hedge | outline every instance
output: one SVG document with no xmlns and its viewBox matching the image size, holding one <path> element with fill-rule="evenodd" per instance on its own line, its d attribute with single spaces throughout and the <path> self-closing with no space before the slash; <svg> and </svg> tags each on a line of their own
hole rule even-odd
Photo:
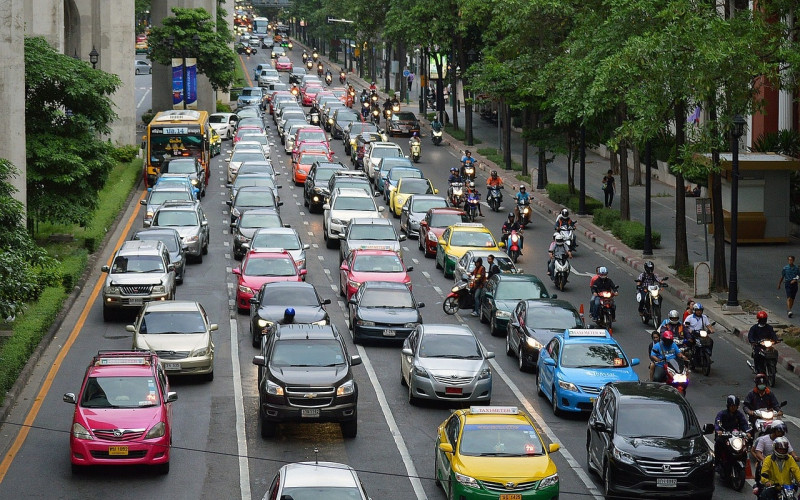
<svg viewBox="0 0 800 500">
<path fill-rule="evenodd" d="M 620 220 L 620 214 L 618 210 L 607 208 L 601 208 L 593 212 L 593 223 L 596 225 L 608 230 L 612 229 L 614 223 Z"/>
<path fill-rule="evenodd" d="M 612 230 L 612 234 L 623 242 L 627 246 L 634 249 L 644 249 L 644 225 L 637 221 L 626 221 L 618 220 L 613 225 Z M 653 248 L 659 247 L 661 235 L 656 231 L 652 231 L 651 236 Z"/>
<path fill-rule="evenodd" d="M 566 184 L 560 184 L 550 183 L 545 187 L 551 200 L 558 204 L 565 206 L 575 212 L 579 211 L 580 197 L 578 193 L 569 193 L 569 186 Z M 595 211 L 603 208 L 604 203 L 589 196 L 585 196 L 585 206 L 587 214 L 593 214 Z"/>
</svg>

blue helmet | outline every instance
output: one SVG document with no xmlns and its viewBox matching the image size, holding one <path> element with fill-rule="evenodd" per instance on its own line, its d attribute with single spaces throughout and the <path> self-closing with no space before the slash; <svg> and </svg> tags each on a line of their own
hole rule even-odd
<svg viewBox="0 0 800 500">
<path fill-rule="evenodd" d="M 290 307 L 287 307 L 285 311 L 285 316 L 288 317 L 293 317 L 295 316 L 295 312 L 294 308 Z"/>
</svg>

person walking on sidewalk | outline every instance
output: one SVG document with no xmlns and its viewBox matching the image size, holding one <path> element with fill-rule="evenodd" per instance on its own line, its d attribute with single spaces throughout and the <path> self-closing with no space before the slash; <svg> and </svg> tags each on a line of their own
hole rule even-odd
<svg viewBox="0 0 800 500">
<path fill-rule="evenodd" d="M 792 308 L 798 289 L 798 278 L 800 278 L 800 269 L 794 264 L 795 258 L 792 254 L 788 258 L 788 263 L 782 270 L 781 277 L 778 284 L 778 290 L 783 282 L 784 284 L 787 300 L 787 314 L 790 319 L 793 315 Z"/>
<path fill-rule="evenodd" d="M 612 204 L 614 196 L 615 190 L 615 179 L 612 170 L 609 169 L 607 173 L 603 178 L 602 183 L 602 187 L 604 194 L 604 207 L 610 208 Z"/>
</svg>

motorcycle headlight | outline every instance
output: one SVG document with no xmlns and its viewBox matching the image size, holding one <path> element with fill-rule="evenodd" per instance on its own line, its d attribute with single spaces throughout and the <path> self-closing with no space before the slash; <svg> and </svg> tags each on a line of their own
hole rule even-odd
<svg viewBox="0 0 800 500">
<path fill-rule="evenodd" d="M 145 436 L 144 439 L 151 439 L 163 437 L 165 435 L 166 427 L 165 422 L 159 422 L 150 429 Z"/>
<path fill-rule="evenodd" d="M 769 348 L 772 347 L 773 343 L 773 342 L 769 340 L 765 340 L 763 343 L 763 345 L 765 348 Z"/>
<path fill-rule="evenodd" d="M 460 288 L 459 286 L 455 286 L 451 288 L 451 292 L 454 293 L 455 293 L 459 292 Z"/>
<path fill-rule="evenodd" d="M 284 388 L 279 385 L 275 383 L 268 379 L 266 390 L 267 393 L 272 395 L 283 396 L 284 394 Z"/>
<path fill-rule="evenodd" d="M 510 319 L 511 315 L 511 312 L 507 311 L 500 310 L 496 310 L 495 317 L 498 319 L 506 319 L 504 320 Z"/>
<path fill-rule="evenodd" d="M 703 338 L 707 337 L 708 334 L 706 330 L 700 330 L 699 335 Z"/>
<path fill-rule="evenodd" d="M 537 486 L 537 489 L 542 489 L 556 485 L 558 485 L 559 481 L 558 474 L 554 474 L 541 480 Z"/>
<path fill-rule="evenodd" d="M 737 451 L 741 451 L 744 446 L 744 442 L 742 438 L 738 437 L 735 437 L 730 440 L 730 444 L 733 450 Z"/>
<path fill-rule="evenodd" d="M 686 375 L 682 374 L 675 374 L 673 377 L 673 382 L 678 383 L 685 383 L 687 379 Z"/>
<path fill-rule="evenodd" d="M 88 440 L 93 440 L 94 438 L 88 430 L 79 423 L 75 422 L 72 426 L 72 436 L 77 439 Z"/>
<path fill-rule="evenodd" d="M 568 391 L 575 392 L 579 392 L 577 387 L 572 383 L 565 381 L 558 381 L 559 386 L 563 389 Z"/>
<path fill-rule="evenodd" d="M 196 186 L 198 183 L 199 182 L 198 179 L 192 179 L 191 181 L 192 185 Z"/>
<path fill-rule="evenodd" d="M 203 357 L 208 355 L 210 350 L 207 346 L 202 348 L 196 349 L 192 352 L 190 357 Z"/>
<path fill-rule="evenodd" d="M 470 476 L 458 473 L 454 473 L 455 479 L 461 484 L 473 488 L 479 488 L 479 485 L 476 479 Z"/>
<path fill-rule="evenodd" d="M 338 387 L 336 393 L 337 396 L 344 396 L 353 394 L 355 389 L 355 384 L 353 380 L 349 380 L 343 384 Z"/>
<path fill-rule="evenodd" d="M 423 378 L 429 378 L 429 376 L 427 372 L 423 367 L 419 366 L 414 366 L 413 370 L 413 374 L 416 376 Z"/>
<path fill-rule="evenodd" d="M 623 463 L 630 464 L 634 464 L 635 462 L 632 456 L 629 454 L 620 450 L 615 447 L 613 450 L 613 458 Z"/>
</svg>

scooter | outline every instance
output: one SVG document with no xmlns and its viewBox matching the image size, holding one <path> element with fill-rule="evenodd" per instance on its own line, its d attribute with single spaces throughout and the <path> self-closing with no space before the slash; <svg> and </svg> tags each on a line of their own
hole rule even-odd
<svg viewBox="0 0 800 500">
<path fill-rule="evenodd" d="M 520 225 L 523 229 L 527 227 L 531 222 L 532 210 L 529 203 L 518 204 L 515 209 L 517 220 Z"/>
<path fill-rule="evenodd" d="M 516 264 L 521 253 L 521 247 L 520 249 L 521 239 L 521 234 L 516 231 L 517 230 L 512 230 L 508 237 L 507 242 L 507 252 L 512 261 Z"/>
<path fill-rule="evenodd" d="M 410 145 L 410 155 L 412 160 L 416 163 L 420 162 L 421 154 L 421 141 L 417 140 L 415 141 L 409 141 Z"/>
<path fill-rule="evenodd" d="M 319 63 L 317 66 L 317 72 L 319 77 L 322 77 L 324 72 L 324 68 L 322 63 Z"/>
<path fill-rule="evenodd" d="M 471 279 L 468 275 L 464 275 L 462 279 L 452 287 L 450 292 L 443 302 L 443 311 L 449 315 L 454 315 L 459 309 L 474 308 L 474 297 L 472 290 L 474 283 L 474 279 Z"/>
<path fill-rule="evenodd" d="M 443 135 L 443 130 L 441 129 L 438 130 L 432 129 L 431 134 L 431 139 L 434 145 L 437 146 L 441 144 Z"/>
<path fill-rule="evenodd" d="M 332 75 L 329 73 L 325 75 L 325 81 L 328 86 L 330 86 L 332 83 Z"/>
<path fill-rule="evenodd" d="M 311 125 L 319 125 L 320 116 L 318 111 L 311 111 L 309 114 L 309 120 Z"/>
<path fill-rule="evenodd" d="M 341 71 L 339 75 L 339 80 L 341 84 L 344 84 L 346 81 L 346 73 L 343 71 Z"/>
<path fill-rule="evenodd" d="M 318 61 L 319 55 L 315 50 L 312 54 L 313 63 L 314 62 Z"/>
<path fill-rule="evenodd" d="M 653 380 L 656 382 L 662 382 L 675 388 L 680 393 L 685 396 L 689 384 L 688 373 L 688 367 L 683 363 L 676 359 L 669 359 L 662 365 L 657 365 L 654 374 Z"/>
<path fill-rule="evenodd" d="M 696 331 L 685 332 L 685 339 L 690 349 L 691 356 L 689 356 L 692 369 L 699 370 L 707 377 L 710 373 L 711 363 L 712 365 L 711 355 L 713 348 L 714 341 L 709 335 L 707 330 L 694 330 Z M 710 324 L 715 324 L 715 321 Z"/>
<path fill-rule="evenodd" d="M 555 257 L 554 268 L 554 273 L 553 280 L 556 286 L 559 290 L 564 291 L 566 283 L 568 282 L 568 278 L 571 272 L 571 266 L 567 257 L 568 256 L 563 254 Z"/>
<path fill-rule="evenodd" d="M 754 349 L 752 356 L 753 360 L 748 360 L 747 364 L 755 374 L 760 373 L 766 374 L 768 379 L 768 383 L 770 387 L 774 387 L 776 383 L 776 375 L 778 356 L 778 352 L 774 345 L 782 341 L 780 339 L 776 342 L 769 340 L 762 340 L 759 344 L 761 349 Z"/>
<path fill-rule="evenodd" d="M 575 227 L 574 223 L 568 226 L 563 226 L 557 229 L 560 234 L 564 239 L 565 242 L 568 246 L 571 252 L 575 251 L 577 247 L 577 243 L 576 239 L 574 235 Z"/>
<path fill-rule="evenodd" d="M 745 483 L 745 472 L 747 456 L 748 442 L 748 437 L 746 433 L 739 430 L 733 430 L 735 431 L 723 433 L 717 436 L 726 438 L 719 461 L 721 465 L 720 478 L 725 481 L 736 491 L 740 491 L 743 487 Z"/>
<path fill-rule="evenodd" d="M 372 120 L 375 125 L 380 125 L 381 115 L 379 108 L 375 107 L 372 111 Z"/>
<path fill-rule="evenodd" d="M 475 221 L 478 215 L 478 206 L 480 202 L 477 196 L 473 193 L 469 193 L 465 201 L 465 211 L 471 222 Z"/>
<path fill-rule="evenodd" d="M 615 308 L 614 293 L 618 291 L 618 286 L 616 286 L 613 291 L 603 291 L 599 293 L 600 301 L 597 313 L 598 319 L 596 323 L 598 327 L 607 329 L 611 333 L 613 334 L 613 329 L 612 325 L 615 320 Z"/>
<path fill-rule="evenodd" d="M 493 211 L 498 212 L 500 208 L 502 201 L 502 196 L 501 191 L 503 188 L 503 186 L 489 186 L 488 191 L 487 202 L 489 206 Z"/>
<path fill-rule="evenodd" d="M 463 177 L 469 181 L 474 181 L 476 176 L 474 164 L 473 163 L 469 163 L 463 166 L 463 173 L 462 177 Z"/>
<path fill-rule="evenodd" d="M 459 209 L 464 200 L 463 195 L 463 190 L 464 184 L 460 182 L 454 182 L 449 185 L 448 194 L 448 199 L 450 206 Z"/>
<path fill-rule="evenodd" d="M 783 416 L 782 408 L 787 405 L 787 401 L 784 401 L 779 404 L 777 409 L 771 409 L 763 408 L 754 410 L 754 415 L 750 416 L 751 423 L 758 434 L 759 437 L 769 433 L 773 421 Z"/>
<path fill-rule="evenodd" d="M 306 66 L 308 71 L 311 71 L 313 68 L 313 61 L 309 59 L 309 60 L 306 61 Z"/>
<path fill-rule="evenodd" d="M 664 282 L 669 278 L 665 276 L 659 284 L 648 285 L 646 290 L 638 289 L 636 296 L 637 304 L 640 304 L 642 299 L 642 293 L 645 293 L 644 299 L 645 303 L 643 308 L 639 313 L 641 319 L 643 324 L 647 324 L 652 320 L 654 328 L 659 328 L 662 321 L 661 306 L 661 301 L 660 290 L 669 286 Z"/>
</svg>

